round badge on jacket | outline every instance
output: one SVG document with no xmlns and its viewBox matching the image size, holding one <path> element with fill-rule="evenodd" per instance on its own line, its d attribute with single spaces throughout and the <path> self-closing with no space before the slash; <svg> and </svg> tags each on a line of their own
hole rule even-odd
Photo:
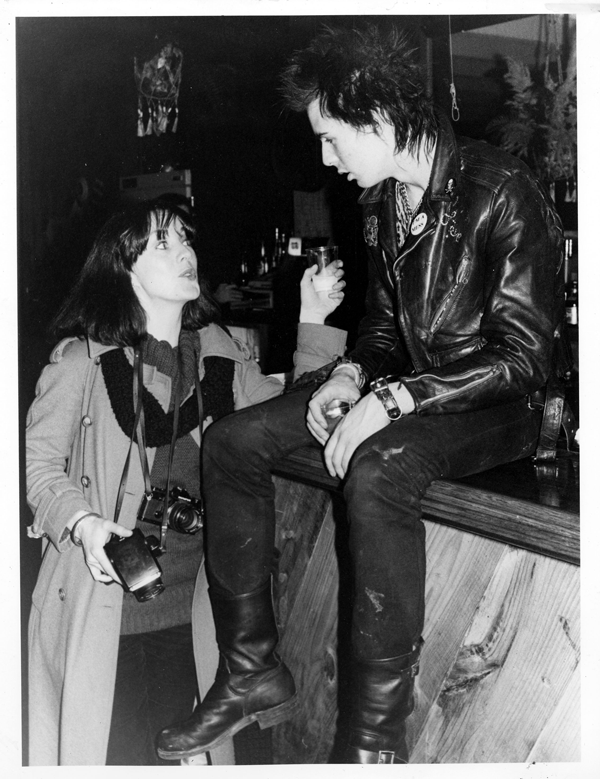
<svg viewBox="0 0 600 779">
<path fill-rule="evenodd" d="M 427 222 L 427 216 L 424 212 L 420 212 L 422 213 L 417 214 L 413 220 L 411 226 L 411 232 L 414 236 L 420 234 L 423 230 Z"/>
</svg>

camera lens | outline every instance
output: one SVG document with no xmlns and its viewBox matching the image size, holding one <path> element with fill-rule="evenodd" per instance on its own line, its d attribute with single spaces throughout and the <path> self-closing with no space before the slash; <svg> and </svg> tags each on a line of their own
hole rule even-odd
<svg viewBox="0 0 600 779">
<path fill-rule="evenodd" d="M 202 524 L 201 518 L 199 512 L 194 508 L 182 502 L 177 502 L 170 507 L 169 512 L 169 521 L 172 528 L 177 531 L 183 533 L 191 533 L 195 532 L 201 528 Z"/>
<path fill-rule="evenodd" d="M 165 586 L 160 579 L 152 582 L 135 590 L 134 594 L 138 602 L 144 602 L 152 599 L 164 591 Z"/>
</svg>

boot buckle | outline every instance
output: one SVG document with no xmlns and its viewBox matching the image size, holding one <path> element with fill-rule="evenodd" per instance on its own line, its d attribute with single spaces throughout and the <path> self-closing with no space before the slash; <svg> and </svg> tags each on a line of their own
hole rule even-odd
<svg viewBox="0 0 600 779">
<path fill-rule="evenodd" d="M 380 750 L 378 754 L 378 764 L 394 764 L 395 752 L 393 751 Z"/>
</svg>

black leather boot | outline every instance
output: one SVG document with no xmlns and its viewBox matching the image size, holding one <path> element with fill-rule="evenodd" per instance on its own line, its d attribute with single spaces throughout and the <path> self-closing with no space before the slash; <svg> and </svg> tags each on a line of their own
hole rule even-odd
<svg viewBox="0 0 600 779">
<path fill-rule="evenodd" d="M 289 671 L 274 651 L 278 641 L 278 635 L 273 609 L 270 580 L 264 586 L 250 593 L 239 595 L 229 595 L 211 588 L 210 594 L 220 654 L 220 661 L 215 682 L 189 719 L 161 730 L 157 738 L 157 752 L 162 759 L 177 760 L 208 751 L 256 720 L 261 728 L 268 728 L 290 717 L 296 705 L 296 693 L 294 681 Z"/>
<path fill-rule="evenodd" d="M 355 692 L 346 759 L 346 763 L 363 764 L 408 763 L 408 751 L 406 743 L 405 719 L 412 713 L 414 706 L 414 678 L 418 672 L 418 663 L 422 641 L 410 654 L 381 660 L 355 661 Z"/>
</svg>

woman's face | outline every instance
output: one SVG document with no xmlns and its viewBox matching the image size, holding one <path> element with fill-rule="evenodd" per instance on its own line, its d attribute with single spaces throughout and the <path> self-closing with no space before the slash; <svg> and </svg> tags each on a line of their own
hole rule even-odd
<svg viewBox="0 0 600 779">
<path fill-rule="evenodd" d="M 181 222 L 177 219 L 173 219 L 167 228 L 158 229 L 156 218 L 153 214 L 150 234 L 146 248 L 138 257 L 131 270 L 132 285 L 142 305 L 146 309 L 165 303 L 184 305 L 188 301 L 198 298 L 200 291 L 197 270 L 197 258 L 186 236 Z"/>
</svg>

